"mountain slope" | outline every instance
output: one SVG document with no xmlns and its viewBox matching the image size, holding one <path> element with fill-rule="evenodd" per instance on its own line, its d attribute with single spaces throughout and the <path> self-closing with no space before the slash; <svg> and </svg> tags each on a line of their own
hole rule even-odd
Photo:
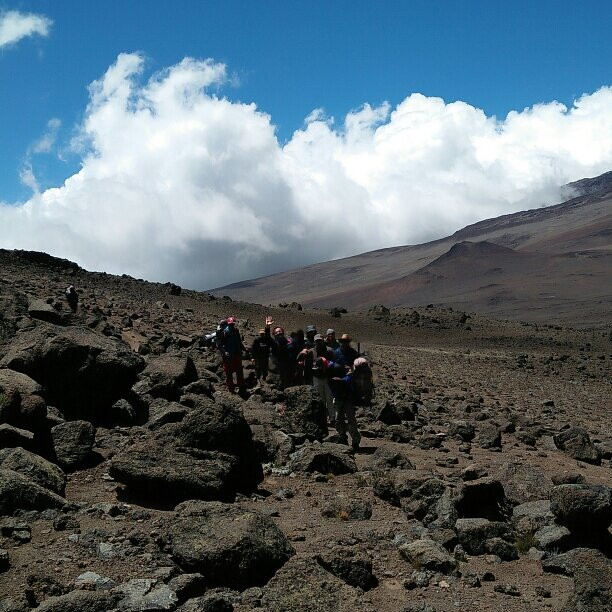
<svg viewBox="0 0 612 612">
<path fill-rule="evenodd" d="M 408 305 L 435 302 L 509 317 L 540 319 L 561 317 L 570 322 L 577 318 L 576 308 L 593 323 L 603 323 L 610 311 L 612 288 L 612 171 L 593 179 L 584 179 L 568 186 L 577 196 L 560 204 L 490 219 L 465 227 L 449 237 L 424 244 L 383 249 L 339 260 L 321 263 L 220 288 L 212 293 L 267 304 L 292 299 L 311 306 L 345 306 L 349 308 L 362 308 L 378 303 L 390 305 Z M 459 251 L 453 246 L 464 242 Z"/>
</svg>

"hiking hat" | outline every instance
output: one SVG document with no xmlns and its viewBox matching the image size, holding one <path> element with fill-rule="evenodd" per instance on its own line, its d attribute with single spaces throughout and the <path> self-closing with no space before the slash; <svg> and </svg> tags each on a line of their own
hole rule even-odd
<svg viewBox="0 0 612 612">
<path fill-rule="evenodd" d="M 335 334 L 335 331 L 334 330 L 330 328 L 331 329 L 327 329 L 326 334 L 326 335 Z"/>
<path fill-rule="evenodd" d="M 320 334 L 316 334 L 314 337 L 314 341 L 320 340 L 323 341 L 324 339 L 322 335 Z"/>
<path fill-rule="evenodd" d="M 237 323 L 235 317 L 231 316 L 227 318 L 227 324 L 229 325 Z"/>
<path fill-rule="evenodd" d="M 353 364 L 354 368 L 357 368 L 363 365 L 367 365 L 367 361 L 366 359 L 362 357 L 358 357 L 354 362 Z"/>
<path fill-rule="evenodd" d="M 341 335 L 340 342 L 346 341 L 347 342 L 351 342 L 351 339 L 349 335 L 350 334 L 344 333 Z"/>
<path fill-rule="evenodd" d="M 306 333 L 312 332 L 316 332 L 316 327 L 313 325 L 307 325 L 306 329 Z"/>
</svg>

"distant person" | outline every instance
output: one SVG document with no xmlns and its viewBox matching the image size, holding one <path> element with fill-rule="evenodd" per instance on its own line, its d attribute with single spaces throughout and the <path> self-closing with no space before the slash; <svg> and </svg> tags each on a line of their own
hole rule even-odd
<svg viewBox="0 0 612 612">
<path fill-rule="evenodd" d="M 76 313 L 78 305 L 79 297 L 74 285 L 70 285 L 65 291 L 66 298 L 67 302 L 73 313 Z"/>
<path fill-rule="evenodd" d="M 245 385 L 242 363 L 242 354 L 244 350 L 244 346 L 239 332 L 236 328 L 236 319 L 231 316 L 227 318 L 225 328 L 221 331 L 217 337 L 217 347 L 221 355 L 223 368 L 226 376 L 226 383 L 228 388 L 231 393 L 235 391 L 236 384 L 240 391 L 244 391 Z M 233 376 L 234 372 L 236 375 L 236 383 L 234 383 Z"/>
<path fill-rule="evenodd" d="M 350 369 L 337 363 L 330 363 L 327 369 L 328 381 L 330 387 L 333 394 L 336 413 L 336 430 L 338 434 L 338 442 L 342 444 L 348 444 L 347 429 L 351 437 L 351 446 L 355 452 L 359 449 L 361 436 L 358 429 L 353 400 L 355 391 L 353 381 L 353 375 Z"/>
<path fill-rule="evenodd" d="M 336 423 L 336 411 L 334 403 L 334 398 L 328 382 L 328 370 L 330 361 L 325 357 L 321 356 L 315 359 L 312 370 L 313 372 L 313 385 L 325 405 L 329 424 L 330 426 L 335 427 Z M 322 336 L 319 336 L 322 341 Z"/>
<path fill-rule="evenodd" d="M 266 337 L 265 329 L 260 329 L 258 336 L 253 342 L 251 350 L 252 362 L 255 367 L 255 371 L 257 379 L 261 379 L 265 381 L 267 377 L 269 369 L 270 344 Z"/>
<path fill-rule="evenodd" d="M 329 347 L 334 351 L 341 346 L 340 345 L 339 343 L 336 339 L 334 330 L 330 328 L 331 329 L 327 329 L 326 334 L 326 339 L 325 337 L 326 345 Z"/>
<path fill-rule="evenodd" d="M 293 344 L 293 340 L 286 337 L 283 327 L 276 326 L 271 334 L 270 330 L 274 322 L 272 316 L 267 316 L 265 320 L 265 337 L 270 344 L 272 360 L 281 379 L 281 385 L 283 389 L 293 385 L 296 359 L 297 355 Z"/>
<path fill-rule="evenodd" d="M 344 366 L 352 366 L 355 360 L 359 356 L 357 351 L 351 346 L 351 338 L 347 333 L 343 333 L 340 339 L 340 345 L 334 352 L 334 361 Z"/>
<path fill-rule="evenodd" d="M 310 341 L 314 347 L 314 338 L 317 333 L 316 327 L 311 324 L 306 326 L 306 340 Z"/>
</svg>

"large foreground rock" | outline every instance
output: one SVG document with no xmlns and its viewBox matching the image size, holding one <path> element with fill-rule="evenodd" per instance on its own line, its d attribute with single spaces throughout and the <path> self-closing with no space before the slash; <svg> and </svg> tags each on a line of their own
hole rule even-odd
<svg viewBox="0 0 612 612">
<path fill-rule="evenodd" d="M 66 476 L 60 468 L 49 461 L 38 455 L 30 452 L 22 448 L 16 448 L 4 449 L 0 451 L 0 468 L 4 469 L 8 469 L 18 473 L 44 488 L 63 496 L 66 482 Z"/>
<path fill-rule="evenodd" d="M 261 600 L 261 609 L 267 612 L 348 612 L 360 609 L 356 602 L 357 591 L 327 571 L 311 558 L 296 556 L 289 560 L 274 576 L 263 589 L 263 594 Z"/>
<path fill-rule="evenodd" d="M 422 568 L 433 571 L 438 571 L 445 574 L 450 573 L 457 568 L 457 563 L 455 559 L 449 555 L 442 545 L 432 540 L 426 539 L 421 539 L 402 545 L 399 550 L 402 557 L 416 568 Z"/>
<path fill-rule="evenodd" d="M 572 484 L 563 484 L 553 488 L 550 494 L 551 510 L 558 523 L 567 526 L 572 532 L 584 532 L 603 531 L 607 529 L 612 521 L 612 488 L 600 485 Z"/>
<path fill-rule="evenodd" d="M 295 471 L 306 472 L 320 472 L 326 474 L 333 474 L 338 475 L 342 474 L 353 473 L 357 471 L 357 466 L 354 459 L 349 453 L 348 447 L 339 444 L 329 443 L 315 443 L 305 445 L 296 453 L 291 464 L 291 468 Z"/>
<path fill-rule="evenodd" d="M 223 586 L 243 590 L 252 586 L 260 586 L 266 583 L 272 576 L 294 553 L 292 546 L 270 517 L 233 505 L 216 502 L 188 501 L 178 505 L 166 533 L 167 545 L 176 563 L 186 572 L 197 572 L 205 575 L 208 586 Z"/>
<path fill-rule="evenodd" d="M 35 510 L 42 510 L 48 508 L 61 508 L 65 503 L 65 499 L 53 492 L 37 484 L 21 474 L 9 469 L 0 468 L 0 515 L 11 515 L 16 509 Z"/>
<path fill-rule="evenodd" d="M 237 492 L 248 492 L 254 490 L 264 477 L 249 427 L 242 414 L 230 400 L 214 403 L 209 400 L 205 406 L 190 413 L 182 422 L 163 426 L 151 438 L 117 454 L 112 460 L 109 470 L 111 476 L 127 486 L 128 490 L 137 495 L 152 497 L 165 504 L 196 498 L 200 499 L 230 501 Z"/>
<path fill-rule="evenodd" d="M 141 375 L 142 380 L 134 387 L 139 394 L 146 393 L 155 398 L 162 398 L 172 401 L 180 399 L 180 388 L 198 379 L 197 370 L 191 357 L 175 354 L 164 354 L 152 358 L 143 371 Z"/>
<path fill-rule="evenodd" d="M 13 342 L 0 365 L 24 373 L 42 385 L 48 402 L 58 408 L 69 418 L 84 418 L 88 420 L 99 420 L 115 401 L 121 398 L 128 392 L 144 365 L 142 358 L 133 352 L 128 345 L 114 338 L 100 335 L 88 328 L 79 326 L 63 328 L 41 323 L 36 328 L 20 334 Z"/>
</svg>

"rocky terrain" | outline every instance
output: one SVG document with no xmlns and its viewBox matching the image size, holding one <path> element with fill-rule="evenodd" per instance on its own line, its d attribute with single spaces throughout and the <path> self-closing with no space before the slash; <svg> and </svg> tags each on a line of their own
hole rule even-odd
<svg viewBox="0 0 612 612">
<path fill-rule="evenodd" d="M 571 198 L 562 203 L 485 220 L 466 227 L 445 238 L 422 244 L 387 248 L 334 261 L 320 263 L 226 286 L 213 291 L 216 295 L 266 304 L 283 302 L 288 296 L 304 305 L 333 307 L 342 306 L 352 310 L 382 303 L 388 306 L 437 305 L 474 311 L 494 317 L 545 323 L 553 321 L 572 326 L 594 327 L 608 324 L 612 301 L 612 171 L 592 179 L 584 179 L 568 186 L 567 193 Z"/>
<path fill-rule="evenodd" d="M 609 610 L 612 580 L 612 444 L 610 386 L 611 337 L 609 329 L 575 329 L 561 325 L 495 320 L 471 312 L 428 306 L 389 309 L 381 306 L 339 316 L 293 304 L 272 309 L 135 279 L 85 271 L 70 262 L 35 253 L 0 251 L 0 611 L 180 610 L 185 611 L 338 611 L 565 610 Z M 363 447 L 355 454 L 333 440 L 334 430 L 327 427 L 324 408 L 308 386 L 279 390 L 272 375 L 268 384 L 256 385 L 249 361 L 244 361 L 250 390 L 241 397 L 225 391 L 216 352 L 201 341 L 222 316 L 235 315 L 248 345 L 268 313 L 290 330 L 310 324 L 351 334 L 373 364 L 377 392 L 372 406 L 358 409 Z M 77 286 L 81 304 L 74 315 L 62 295 L 68 283 Z"/>
</svg>

